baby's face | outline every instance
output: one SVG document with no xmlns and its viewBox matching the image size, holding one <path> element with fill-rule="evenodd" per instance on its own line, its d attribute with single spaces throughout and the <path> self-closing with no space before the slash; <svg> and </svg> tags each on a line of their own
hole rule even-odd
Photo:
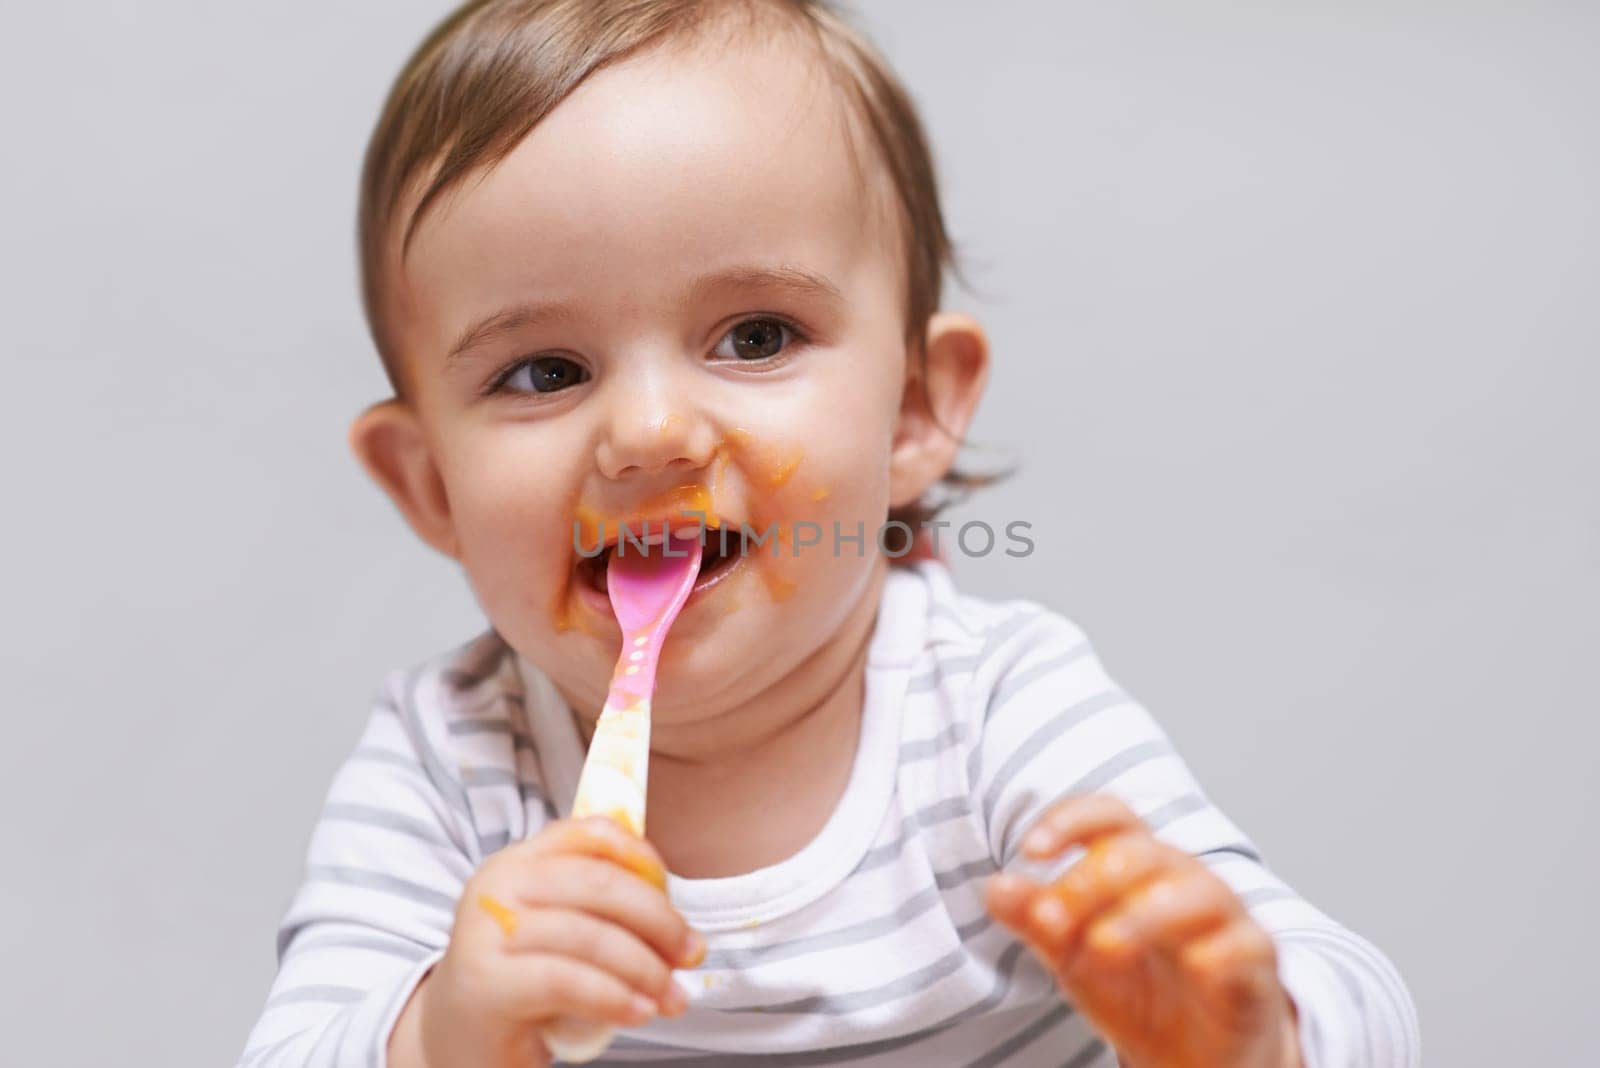
<svg viewBox="0 0 1600 1068">
<path fill-rule="evenodd" d="M 908 367 L 902 316 L 903 240 L 857 183 L 833 91 L 796 48 L 747 46 L 692 60 L 655 50 L 598 73 L 564 101 L 497 167 L 459 186 L 421 225 L 396 286 L 395 332 L 449 512 L 443 547 L 460 561 L 493 625 L 572 699 L 598 708 L 621 641 L 598 568 L 576 550 L 575 522 L 588 548 L 602 519 L 610 541 L 620 520 L 659 520 L 684 508 L 703 509 L 729 529 L 779 527 L 778 543 L 722 560 L 704 571 L 671 633 L 662 659 L 655 708 L 659 718 L 695 719 L 750 700 L 813 654 L 874 589 L 882 561 L 873 541 L 889 507 L 922 487 L 896 485 L 890 460 Z M 795 548 L 792 527 L 808 520 L 822 527 L 822 545 Z M 849 535 L 862 525 L 867 545 L 832 551 L 834 521 Z"/>
</svg>

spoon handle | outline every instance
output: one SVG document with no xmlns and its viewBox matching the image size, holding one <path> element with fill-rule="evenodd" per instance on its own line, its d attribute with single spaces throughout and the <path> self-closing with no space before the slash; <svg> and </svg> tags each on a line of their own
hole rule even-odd
<svg viewBox="0 0 1600 1068">
<path fill-rule="evenodd" d="M 653 681 L 653 663 L 643 688 L 646 696 L 638 697 L 635 676 L 627 676 L 632 693 L 611 692 L 599 718 L 580 777 L 572 812 L 573 819 L 602 814 L 636 836 L 642 836 L 644 828 L 650 729 L 650 691 Z M 571 1064 L 593 1061 L 610 1046 L 616 1028 L 599 1022 L 560 1017 L 541 1026 L 541 1037 L 552 1055 Z M 616 676 L 623 677 L 633 643 L 626 640 Z"/>
</svg>

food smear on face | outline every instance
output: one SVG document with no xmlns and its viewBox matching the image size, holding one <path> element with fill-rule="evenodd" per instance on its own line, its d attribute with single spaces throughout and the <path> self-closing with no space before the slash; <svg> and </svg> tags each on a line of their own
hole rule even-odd
<svg viewBox="0 0 1600 1068">
<path fill-rule="evenodd" d="M 649 521 L 654 526 L 664 518 L 669 522 L 692 526 L 703 516 L 706 523 L 714 526 L 718 521 L 712 489 L 698 481 L 679 485 L 642 501 L 634 508 L 626 512 L 602 510 L 581 500 L 574 508 L 573 536 L 576 540 L 574 548 L 591 553 L 607 542 L 617 543 L 625 526 L 630 535 L 640 539 L 645 535 L 644 522 Z"/>
<path fill-rule="evenodd" d="M 750 558 L 772 602 L 786 601 L 798 591 L 793 564 L 785 564 L 813 545 L 795 545 L 793 525 L 775 523 L 774 516 L 811 512 L 808 506 L 793 507 L 801 501 L 822 502 L 832 494 L 828 486 L 794 482 L 804 460 L 804 450 L 796 445 L 768 445 L 747 427 L 734 425 L 717 440 L 704 478 L 681 484 L 622 510 L 602 508 L 582 499 L 573 505 L 573 535 L 581 555 L 591 557 L 604 545 L 617 546 L 625 529 L 632 540 L 623 551 L 630 551 L 647 533 L 642 524 L 648 521 L 653 529 L 663 521 L 722 529 L 706 534 L 718 544 L 721 554 Z M 551 614 L 555 631 L 577 630 L 601 638 L 610 629 L 579 601 L 569 581 Z M 730 469 L 737 467 L 752 498 L 734 510 L 745 517 L 738 521 L 726 516 L 733 492 L 729 482 Z M 656 424 L 662 435 L 681 427 L 683 416 L 670 412 Z M 731 583 L 719 599 L 723 616 L 738 608 Z M 765 495 L 760 491 L 786 491 Z"/>
<path fill-rule="evenodd" d="M 735 427 L 729 430 L 719 448 L 719 456 L 727 453 L 730 444 L 737 450 L 739 465 L 747 474 L 752 485 L 778 491 L 789 483 L 802 462 L 805 451 L 798 446 L 786 447 L 762 446 L 747 428 Z M 788 599 L 798 590 L 798 582 L 786 572 L 791 568 L 782 561 L 797 557 L 801 547 L 796 545 L 793 524 L 780 524 L 764 513 L 768 510 L 752 507 L 749 521 L 755 536 L 760 537 L 770 530 L 770 547 L 747 548 L 750 556 L 766 556 L 757 565 L 770 600 L 779 603 Z M 820 501 L 829 494 L 823 487 L 819 493 L 815 488 L 810 494 L 812 501 Z"/>
<path fill-rule="evenodd" d="M 616 545 L 621 541 L 625 530 L 631 540 L 628 549 L 648 534 L 661 533 L 662 524 L 681 527 L 720 524 L 713 489 L 697 481 L 684 483 L 646 499 L 627 511 L 606 510 L 579 499 L 572 507 L 573 556 L 580 558 L 598 556 L 603 545 Z M 560 633 L 576 629 L 595 637 L 605 636 L 581 607 L 570 575 L 557 594 L 550 615 L 553 630 Z"/>
<path fill-rule="evenodd" d="M 767 475 L 768 484 L 774 488 L 782 487 L 794 473 L 803 458 L 803 452 L 797 449 L 793 454 L 777 459 L 768 470 Z"/>
<path fill-rule="evenodd" d="M 480 894 L 476 901 L 478 908 L 492 917 L 500 927 L 505 937 L 509 938 L 513 936 L 517 928 L 518 920 L 516 913 L 502 902 L 488 894 Z"/>
<path fill-rule="evenodd" d="M 771 488 L 779 488 L 788 482 L 804 458 L 804 450 L 797 446 L 783 448 L 759 446 L 752 432 L 742 427 L 735 427 L 730 429 L 724 437 L 724 445 L 731 443 L 733 447 L 747 456 L 749 470 Z"/>
<path fill-rule="evenodd" d="M 769 595 L 774 602 L 781 602 L 790 598 L 798 588 L 798 583 L 788 577 L 768 571 L 763 576 Z"/>
<path fill-rule="evenodd" d="M 576 599 L 569 595 L 568 588 L 564 586 L 556 596 L 550 612 L 552 627 L 555 632 L 561 633 L 575 629 L 594 637 L 600 637 L 593 624 L 586 615 L 578 611 Z"/>
</svg>

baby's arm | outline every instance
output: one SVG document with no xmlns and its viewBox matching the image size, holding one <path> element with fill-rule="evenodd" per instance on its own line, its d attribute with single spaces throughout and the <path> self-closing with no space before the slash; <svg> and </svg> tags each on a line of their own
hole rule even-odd
<svg viewBox="0 0 1600 1068">
<path fill-rule="evenodd" d="M 1158 942 L 1170 943 L 1172 961 L 1146 960 L 1151 976 L 1185 975 L 1178 962 L 1217 958 L 1202 941 L 1250 949 L 1263 932 L 1271 938 L 1254 960 L 1237 953 L 1241 969 L 1263 966 L 1282 983 L 1262 992 L 1263 1008 L 1287 992 L 1299 1048 L 1307 1068 L 1410 1068 L 1421 1061 L 1414 1008 L 1399 974 L 1381 952 L 1304 901 L 1265 867 L 1252 843 L 1210 803 L 1149 713 L 1110 680 L 1079 628 L 1058 616 L 1041 612 L 986 651 L 973 681 L 981 741 L 972 761 L 974 794 L 980 799 L 995 856 L 1005 865 L 1051 885 L 1072 869 L 1061 890 L 1080 908 L 1138 908 L 1122 915 L 1166 927 L 1147 952 L 1160 956 Z M 1094 863 L 1073 869 L 1079 849 L 1032 869 L 1022 847 L 1024 835 L 1054 806 L 1075 845 L 1088 847 Z M 1045 944 L 1034 947 L 1048 966 L 1073 959 L 1075 973 L 1067 982 L 1099 982 L 1093 953 L 1083 954 L 1083 929 L 1069 922 L 1058 953 Z M 997 886 L 990 903 L 1018 933 L 1030 931 L 1022 897 L 1028 882 L 1010 878 Z M 1097 805 L 1062 800 L 1091 793 L 1109 794 L 1127 805 Z M 1097 809 L 1133 811 L 1113 827 Z M 1158 881 L 1171 885 L 1151 899 L 1138 894 Z M 1259 1048 L 1278 1046 L 1265 1031 L 1283 1026 L 1267 1021 Z M 1147 873 L 1131 872 L 1142 857 L 1149 861 Z M 1147 1063 L 1185 1064 L 1181 1056 Z M 1095 916 L 1072 917 L 1093 928 Z"/>
<path fill-rule="evenodd" d="M 307 878 L 279 932 L 280 971 L 241 1061 L 242 1068 L 284 1068 L 308 1065 L 543 1065 L 550 1061 L 536 1030 L 559 1016 L 626 1027 L 684 1010 L 686 998 L 672 980 L 672 968 L 696 964 L 705 947 L 664 896 L 665 872 L 652 848 L 604 821 L 556 821 L 518 842 L 479 840 L 444 727 L 414 714 L 391 679 L 391 699 L 379 704 L 353 757 L 339 770 L 312 840 Z"/>
<path fill-rule="evenodd" d="M 456 902 L 474 866 L 467 842 L 470 824 L 445 795 L 448 776 L 421 728 L 402 713 L 396 678 L 391 678 L 386 697 L 378 702 L 355 752 L 337 772 L 309 846 L 306 877 L 281 925 L 278 938 L 279 969 L 263 1011 L 247 1041 L 240 1068 L 355 1063 L 380 1046 L 413 989 L 446 948 Z"/>
</svg>

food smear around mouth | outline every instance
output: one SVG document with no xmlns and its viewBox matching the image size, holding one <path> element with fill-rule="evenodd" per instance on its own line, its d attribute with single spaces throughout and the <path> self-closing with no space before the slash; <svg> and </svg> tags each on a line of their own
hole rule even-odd
<svg viewBox="0 0 1600 1068">
<path fill-rule="evenodd" d="M 803 450 L 796 449 L 791 455 L 777 459 L 769 469 L 767 473 L 768 484 L 773 488 L 780 488 L 788 481 L 800 464 L 803 457 Z"/>
<path fill-rule="evenodd" d="M 792 565 L 788 562 L 799 556 L 803 549 L 814 544 L 808 541 L 804 547 L 797 544 L 795 525 L 766 520 L 766 516 L 758 516 L 754 521 L 754 533 L 766 539 L 760 547 L 744 546 L 748 556 L 756 558 L 753 562 L 771 601 L 777 603 L 788 600 L 798 590 L 798 583 L 789 572 Z"/>
<path fill-rule="evenodd" d="M 574 628 L 572 620 L 574 599 L 570 594 L 568 588 L 564 586 L 555 598 L 551 607 L 550 616 L 552 629 L 556 634 L 564 633 Z"/>
<path fill-rule="evenodd" d="M 518 925 L 518 919 L 515 912 L 498 899 L 488 894 L 480 894 L 477 898 L 476 903 L 478 908 L 492 917 L 500 927 L 504 935 L 508 939 L 514 935 Z"/>
<path fill-rule="evenodd" d="M 749 455 L 751 462 L 748 466 L 759 470 L 751 473 L 758 473 L 764 482 L 773 489 L 779 488 L 789 481 L 804 457 L 804 450 L 797 446 L 786 449 L 774 447 L 758 447 L 754 434 L 745 427 L 733 427 L 725 434 L 719 451 L 730 444 L 736 449 Z"/>
<path fill-rule="evenodd" d="M 557 634 L 573 630 L 577 630 L 593 637 L 602 637 L 585 613 L 581 611 L 576 596 L 567 585 L 555 597 L 550 613 L 552 628 Z"/>
<path fill-rule="evenodd" d="M 679 485 L 646 499 L 627 512 L 603 510 L 580 500 L 574 508 L 573 532 L 575 550 L 592 555 L 606 544 L 620 542 L 625 527 L 630 536 L 641 539 L 646 535 L 645 524 L 658 533 L 663 522 L 673 526 L 694 526 L 702 522 L 712 526 L 719 522 L 712 489 L 699 481 Z"/>
<path fill-rule="evenodd" d="M 791 579 L 780 574 L 776 574 L 769 571 L 764 573 L 763 577 L 770 597 L 775 602 L 782 602 L 787 600 L 798 590 L 798 583 Z"/>
<path fill-rule="evenodd" d="M 769 514 L 790 512 L 781 502 L 787 497 L 791 505 L 807 498 L 814 503 L 829 499 L 831 488 L 821 485 L 791 485 L 805 455 L 801 446 L 766 445 L 746 426 L 733 426 L 715 442 L 712 459 L 703 479 L 684 483 L 649 498 L 624 511 L 604 509 L 582 500 L 573 506 L 575 546 L 592 558 L 603 546 L 617 546 L 625 528 L 631 540 L 624 551 L 633 552 L 638 541 L 664 522 L 675 527 L 677 517 L 686 525 L 721 528 L 707 533 L 708 545 L 716 543 L 722 556 L 751 557 L 772 602 L 787 601 L 799 588 L 782 559 L 799 555 L 793 526 L 769 521 Z M 569 587 L 551 617 L 557 632 L 577 629 L 600 638 L 609 630 Z M 788 490 L 765 501 L 751 501 L 745 522 L 734 523 L 726 518 L 730 469 L 739 467 L 750 489 Z M 725 616 L 738 608 L 734 584 L 723 584 L 719 613 Z M 671 412 L 656 425 L 665 434 L 683 417 Z M 649 517 L 649 532 L 639 517 Z"/>
<path fill-rule="evenodd" d="M 710 492 L 714 501 L 725 499 L 725 484 L 727 472 L 733 461 L 732 452 L 725 438 L 718 441 L 714 449 L 710 482 Z"/>
<path fill-rule="evenodd" d="M 622 551 L 628 551 L 648 534 L 663 532 L 663 527 L 691 528 L 721 524 L 713 488 L 697 481 L 684 483 L 646 499 L 628 511 L 605 510 L 581 500 L 572 505 L 572 531 L 574 555 L 582 559 L 600 555 L 604 546 L 621 543 L 625 531 L 632 542 Z M 581 604 L 570 581 L 559 592 L 550 611 L 552 627 L 557 633 L 578 629 L 594 637 L 605 636 Z"/>
</svg>

